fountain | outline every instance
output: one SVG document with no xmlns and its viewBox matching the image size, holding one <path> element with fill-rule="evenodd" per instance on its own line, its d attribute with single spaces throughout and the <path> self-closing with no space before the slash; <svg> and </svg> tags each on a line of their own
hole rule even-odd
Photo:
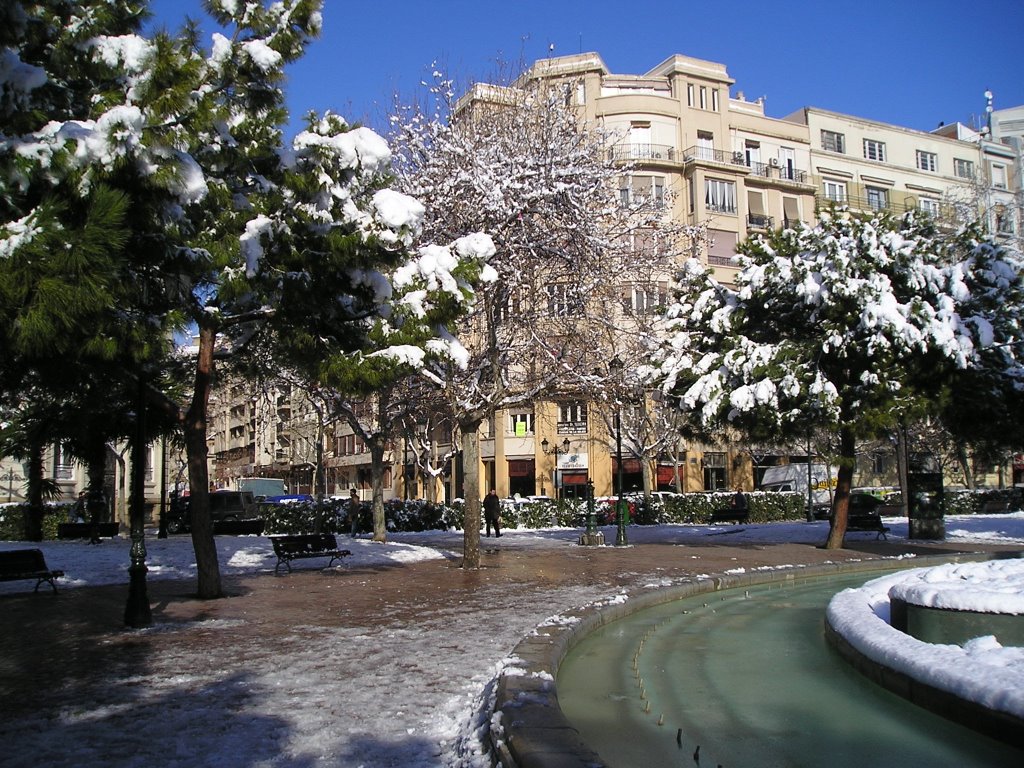
<svg viewBox="0 0 1024 768">
<path fill-rule="evenodd" d="M 894 569 L 896 564 L 873 562 L 801 570 L 735 575 L 645 593 L 568 614 L 540 628 L 516 648 L 517 664 L 500 679 L 491 737 L 505 765 L 674 765 L 694 759 L 704 765 L 819 765 L 825 761 L 836 766 L 991 765 L 1021 764 L 1024 752 L 939 718 L 874 685 L 845 664 L 821 641 L 824 606 L 835 592 L 863 583 L 881 568 Z"/>
</svg>

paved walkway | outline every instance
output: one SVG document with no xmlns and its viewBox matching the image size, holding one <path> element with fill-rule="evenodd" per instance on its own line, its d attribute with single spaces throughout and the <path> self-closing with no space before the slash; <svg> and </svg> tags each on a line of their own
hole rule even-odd
<svg viewBox="0 0 1024 768">
<path fill-rule="evenodd" d="M 503 537 L 501 548 L 484 551 L 481 569 L 466 571 L 456 557 L 388 567 L 323 571 L 310 567 L 285 576 L 257 575 L 225 580 L 227 598 L 210 602 L 194 599 L 192 582 L 152 581 L 147 585 L 156 626 L 194 626 L 193 631 L 127 631 L 122 627 L 127 586 L 64 589 L 55 597 L 44 590 L 0 597 L 0 720 L 31 715 L 41 704 L 54 708 L 93 698 L 97 691 L 125 685 L 143 669 L 153 669 L 155 659 L 175 659 L 176 665 L 217 668 L 236 663 L 240 671 L 255 665 L 287 664 L 286 650 L 302 640 L 333 632 L 373 638 L 372 658 L 325 659 L 325 674 L 349 676 L 353 686 L 371 687 L 376 679 L 394 673 L 434 676 L 437 688 L 458 668 L 458 654 L 480 659 L 480 643 L 491 643 L 494 663 L 505 657 L 518 640 L 548 616 L 624 588 L 638 588 L 658 582 L 727 571 L 948 551 L 1011 550 L 1015 547 L 856 541 L 848 549 L 827 551 L 804 543 L 730 545 L 728 536 L 707 537 L 701 544 L 648 543 L 622 547 L 589 548 L 563 544 L 549 548 L 516 547 L 514 534 Z M 424 654 L 457 657 L 432 667 L 409 656 L 409 638 L 389 649 L 386 641 L 398 629 L 409 634 L 421 629 L 430 646 Z M 355 724 L 368 713 L 346 710 L 344 701 L 335 715 Z M 399 752 L 379 765 L 401 765 L 404 758 Z M 217 630 L 204 632 L 201 622 L 215 622 Z M 392 695 L 393 684 L 381 688 L 381 698 Z M 433 764 L 446 764 L 435 755 Z"/>
</svg>

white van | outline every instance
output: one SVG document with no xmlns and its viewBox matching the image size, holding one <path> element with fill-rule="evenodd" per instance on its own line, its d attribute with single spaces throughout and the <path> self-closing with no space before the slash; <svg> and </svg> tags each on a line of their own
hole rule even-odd
<svg viewBox="0 0 1024 768">
<path fill-rule="evenodd" d="M 764 473 L 758 490 L 769 492 L 796 492 L 806 497 L 808 493 L 808 466 L 805 462 L 769 467 Z M 812 464 L 810 470 L 812 506 L 815 517 L 823 520 L 829 516 L 833 494 L 837 484 L 836 469 L 829 469 L 825 464 Z"/>
</svg>

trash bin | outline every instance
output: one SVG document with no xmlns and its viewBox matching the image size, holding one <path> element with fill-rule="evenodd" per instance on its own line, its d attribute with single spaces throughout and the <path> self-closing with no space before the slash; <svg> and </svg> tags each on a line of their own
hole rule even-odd
<svg viewBox="0 0 1024 768">
<path fill-rule="evenodd" d="M 909 538 L 925 540 L 945 540 L 942 472 L 934 471 L 908 471 L 908 508 Z"/>
</svg>

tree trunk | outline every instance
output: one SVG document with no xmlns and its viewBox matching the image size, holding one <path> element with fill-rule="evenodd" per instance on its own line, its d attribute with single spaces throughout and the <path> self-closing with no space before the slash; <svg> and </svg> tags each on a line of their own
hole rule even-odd
<svg viewBox="0 0 1024 768">
<path fill-rule="evenodd" d="M 130 539 L 129 592 L 123 621 L 127 627 L 140 628 L 151 626 L 152 618 L 146 582 L 147 567 L 145 563 L 146 553 L 144 532 L 145 514 L 145 484 L 147 456 L 146 429 L 146 408 L 144 398 L 144 386 L 140 378 L 135 430 L 131 442 L 131 467 L 129 511 L 130 525 Z M 100 540 L 94 531 L 96 544 Z"/>
<path fill-rule="evenodd" d="M 36 542 L 43 541 L 43 476 L 44 472 L 43 449 L 42 445 L 33 444 L 30 448 L 28 460 L 27 495 L 23 520 L 26 540 Z"/>
<path fill-rule="evenodd" d="M 460 421 L 461 438 L 463 458 L 463 474 L 464 480 L 463 495 L 465 502 L 464 537 L 464 556 L 463 567 L 477 569 L 480 565 L 481 488 L 481 480 L 479 470 L 480 451 L 479 444 L 479 428 L 482 420 L 478 418 L 467 421 Z"/>
<path fill-rule="evenodd" d="M 373 525 L 373 541 L 383 543 L 387 541 L 385 513 L 383 501 L 384 455 L 384 441 L 381 437 L 370 440 L 372 496 L 371 506 Z"/>
<path fill-rule="evenodd" d="M 839 549 L 843 547 L 848 518 L 849 503 L 856 458 L 855 452 L 856 442 L 852 429 L 845 426 L 840 428 L 840 455 L 837 479 L 837 484 L 833 507 L 833 514 L 828 538 L 825 544 L 825 549 Z"/>
<path fill-rule="evenodd" d="M 187 461 L 189 469 L 190 511 L 192 538 L 196 559 L 198 582 L 197 595 L 202 599 L 215 599 L 223 596 L 217 553 L 214 541 L 209 510 L 209 486 L 207 432 L 207 417 L 214 365 L 213 358 L 215 331 L 211 328 L 200 328 L 195 383 L 192 402 L 185 418 L 184 430 Z"/>
</svg>

